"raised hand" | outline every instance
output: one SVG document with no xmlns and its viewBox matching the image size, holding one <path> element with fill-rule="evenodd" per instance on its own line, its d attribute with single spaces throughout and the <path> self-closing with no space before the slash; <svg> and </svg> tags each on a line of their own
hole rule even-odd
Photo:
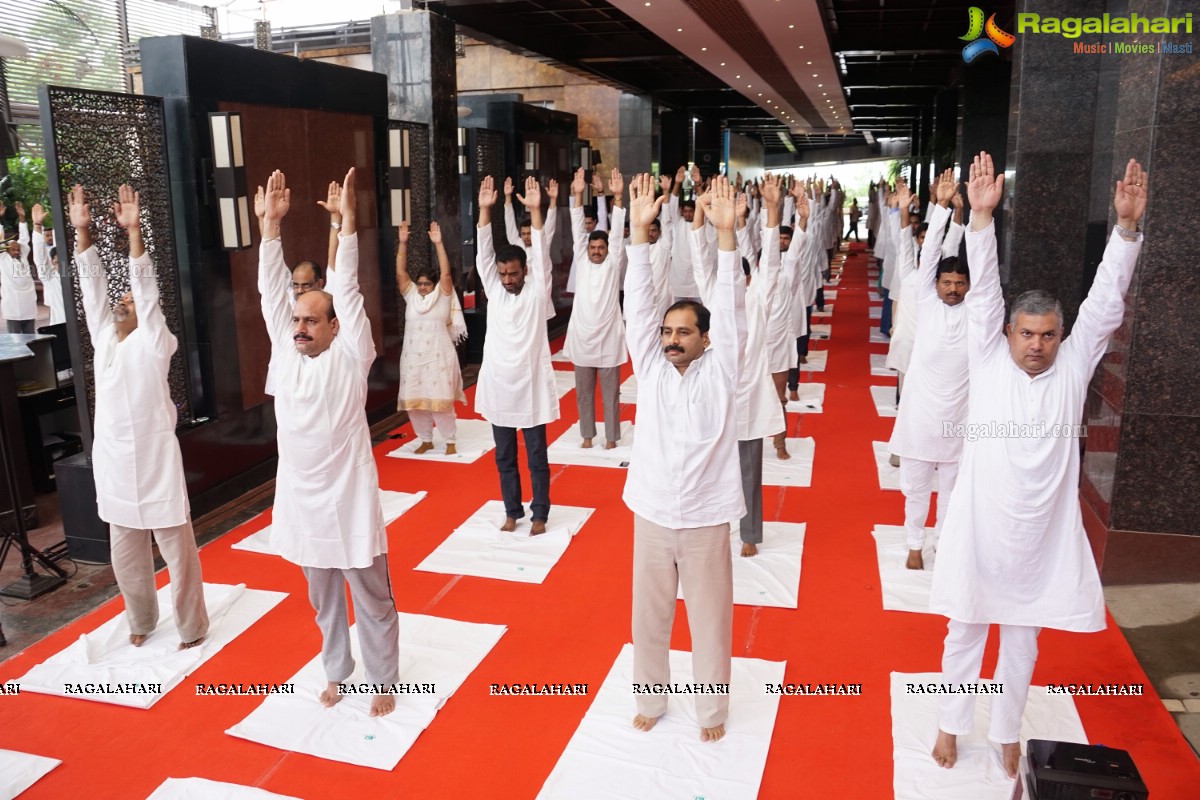
<svg viewBox="0 0 1200 800">
<path fill-rule="evenodd" d="M 1118 224 L 1126 230 L 1135 231 L 1146 207 L 1148 196 L 1148 175 L 1136 160 L 1132 159 L 1127 163 L 1124 179 L 1117 181 L 1114 197 L 1114 207 L 1118 215 Z"/>
<path fill-rule="evenodd" d="M 598 170 L 593 172 L 591 184 L 593 195 L 598 196 L 603 195 L 603 184 Z"/>
<path fill-rule="evenodd" d="M 113 203 L 112 210 L 118 225 L 127 230 L 140 226 L 140 196 L 127 184 L 122 184 L 119 188 L 119 200 Z"/>
<path fill-rule="evenodd" d="M 913 195 L 907 183 L 903 178 L 898 178 L 895 195 L 897 206 L 901 208 L 906 209 L 910 206 Z"/>
<path fill-rule="evenodd" d="M 90 229 L 92 221 L 90 206 L 85 197 L 84 187 L 80 184 L 75 184 L 68 197 L 68 212 L 70 224 L 78 231 L 82 231 Z"/>
<path fill-rule="evenodd" d="M 659 184 L 663 195 L 669 195 L 672 189 L 673 183 L 672 178 L 666 174 L 662 174 L 659 179 Z"/>
<path fill-rule="evenodd" d="M 401 246 L 406 246 L 410 238 L 410 223 L 406 221 L 401 223 L 398 229 L 398 241 Z"/>
<path fill-rule="evenodd" d="M 531 176 L 526 178 L 524 195 L 516 194 L 517 199 L 529 210 L 540 209 L 541 201 L 541 190 L 536 178 Z"/>
<path fill-rule="evenodd" d="M 41 228 L 47 215 L 45 208 L 40 203 L 36 203 L 32 208 L 31 217 L 31 221 L 35 228 Z"/>
<path fill-rule="evenodd" d="M 958 185 L 954 175 L 953 168 L 948 168 L 939 177 L 936 183 L 936 187 L 935 194 L 937 203 L 944 207 L 951 202 L 958 193 Z"/>
<path fill-rule="evenodd" d="M 611 172 L 609 184 L 609 188 L 615 199 L 623 196 L 624 188 L 624 181 L 623 176 L 615 167 Z"/>
<path fill-rule="evenodd" d="M 570 188 L 572 194 L 581 197 L 586 188 L 585 171 L 583 168 L 578 168 L 575 173 Z"/>
<path fill-rule="evenodd" d="M 320 200 L 316 202 L 329 213 L 334 216 L 340 216 L 341 196 L 341 186 L 335 181 L 331 181 L 327 189 L 327 198 L 322 201 Z"/>
<path fill-rule="evenodd" d="M 439 224 L 436 222 L 431 222 L 428 233 L 430 242 L 436 246 L 443 244 L 443 239 Z"/>
<path fill-rule="evenodd" d="M 687 177 L 687 171 L 686 166 L 679 166 L 675 175 L 674 182 L 676 186 L 682 186 Z"/>
<path fill-rule="evenodd" d="M 632 245 L 645 244 L 648 240 L 648 227 L 657 218 L 662 205 L 668 195 L 663 194 L 655 199 L 653 179 L 649 174 L 637 174 L 630 179 L 630 198 L 629 217 L 631 240 Z"/>
<path fill-rule="evenodd" d="M 559 192 L 559 183 L 554 179 L 550 179 L 547 184 L 546 193 L 552 207 L 557 206 L 557 200 Z"/>
<path fill-rule="evenodd" d="M 973 229 L 980 230 L 990 223 L 991 213 L 999 204 L 1003 196 L 1004 174 L 996 175 L 991 155 L 982 150 L 974 159 L 970 168 L 970 179 L 968 183 L 968 195 L 973 217 Z M 982 227 L 976 228 L 974 217 L 978 217 Z"/>
<path fill-rule="evenodd" d="M 514 191 L 514 185 L 511 177 L 506 177 L 503 186 L 503 191 L 505 204 L 511 204 Z"/>
<path fill-rule="evenodd" d="M 267 222 L 278 222 L 290 211 L 290 190 L 286 184 L 286 177 L 282 171 L 276 169 L 268 179 L 265 195 L 264 217 Z"/>
<path fill-rule="evenodd" d="M 265 207 L 266 203 L 265 196 L 265 190 L 260 184 L 257 188 L 254 199 L 254 214 L 259 221 L 260 229 L 265 217 Z"/>
<path fill-rule="evenodd" d="M 805 227 L 811 211 L 807 195 L 801 193 L 796 199 L 796 214 L 801 222 L 801 229 L 807 229 Z"/>
<path fill-rule="evenodd" d="M 743 226 L 748 214 L 748 210 L 747 195 L 743 192 L 738 191 L 736 196 L 735 211 L 737 218 L 743 222 Z"/>
<path fill-rule="evenodd" d="M 498 194 L 494 186 L 494 180 L 492 176 L 485 176 L 481 182 L 478 197 L 478 205 L 480 209 L 489 209 L 495 204 Z"/>
<path fill-rule="evenodd" d="M 339 209 L 343 219 L 342 236 L 350 236 L 355 232 L 356 210 L 356 193 L 355 189 L 356 175 L 355 167 L 351 167 L 346 174 L 341 189 L 339 201 Z"/>
<path fill-rule="evenodd" d="M 22 201 L 14 201 L 14 207 L 18 216 L 19 221 L 23 223 L 26 219 L 24 207 Z"/>
<path fill-rule="evenodd" d="M 781 197 L 781 191 L 780 178 L 775 175 L 767 174 L 764 179 L 761 188 L 761 193 L 764 204 L 769 205 L 777 205 Z"/>
<path fill-rule="evenodd" d="M 711 199 L 706 205 L 706 210 L 708 217 L 718 232 L 730 232 L 734 231 L 735 211 L 735 191 L 725 176 L 717 175 L 710 182 L 708 195 Z"/>
</svg>

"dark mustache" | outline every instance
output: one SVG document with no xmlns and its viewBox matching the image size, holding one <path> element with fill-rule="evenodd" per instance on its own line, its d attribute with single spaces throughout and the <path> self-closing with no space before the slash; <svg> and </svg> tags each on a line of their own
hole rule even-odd
<svg viewBox="0 0 1200 800">
<path fill-rule="evenodd" d="M 684 351 L 682 347 L 677 345 L 669 345 L 664 348 L 664 352 L 676 352 L 683 353 Z"/>
</svg>

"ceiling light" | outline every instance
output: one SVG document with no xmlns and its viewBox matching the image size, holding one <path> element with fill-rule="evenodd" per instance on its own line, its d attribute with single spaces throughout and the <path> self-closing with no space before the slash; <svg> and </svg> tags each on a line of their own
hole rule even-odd
<svg viewBox="0 0 1200 800">
<path fill-rule="evenodd" d="M 812 77 L 816 78 L 818 75 L 817 73 L 813 73 Z"/>
<path fill-rule="evenodd" d="M 735 75 L 735 79 L 740 79 L 740 75 Z"/>
<path fill-rule="evenodd" d="M 804 49 L 804 45 L 799 45 L 799 49 Z"/>
<path fill-rule="evenodd" d="M 720 66 L 725 66 L 726 64 L 726 62 L 720 62 Z"/>
<path fill-rule="evenodd" d="M 758 96 L 762 96 L 762 95 L 761 91 L 759 94 L 758 92 Z M 770 102 L 769 100 L 768 102 Z"/>
<path fill-rule="evenodd" d="M 702 47 L 701 50 L 703 51 L 707 51 L 707 47 Z"/>
<path fill-rule="evenodd" d="M 795 25 L 793 24 L 788 25 L 789 29 L 794 29 L 795 27 Z"/>
<path fill-rule="evenodd" d="M 677 32 L 682 32 L 683 30 L 683 28 L 679 27 L 681 28 L 677 28 Z"/>
<path fill-rule="evenodd" d="M 827 96 L 829 94 L 824 92 L 823 91 L 823 96 Z"/>
<path fill-rule="evenodd" d="M 807 61 L 806 64 L 808 65 L 812 65 L 812 61 Z"/>
</svg>

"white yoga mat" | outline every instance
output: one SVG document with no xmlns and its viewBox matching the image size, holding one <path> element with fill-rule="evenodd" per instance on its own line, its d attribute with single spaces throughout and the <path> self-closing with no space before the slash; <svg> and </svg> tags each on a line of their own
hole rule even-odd
<svg viewBox="0 0 1200 800">
<path fill-rule="evenodd" d="M 826 386 L 822 383 L 799 383 L 797 390 L 798 400 L 788 400 L 786 411 L 790 413 L 823 413 L 823 403 Z"/>
<path fill-rule="evenodd" d="M 883 298 L 877 291 L 873 290 L 869 290 L 868 297 L 869 303 L 883 303 Z"/>
<path fill-rule="evenodd" d="M 823 372 L 826 370 L 828 354 L 828 350 L 810 350 L 807 359 L 807 363 L 799 364 L 799 370 L 803 372 Z"/>
<path fill-rule="evenodd" d="M 379 494 L 385 525 L 389 525 L 427 496 L 424 490 L 414 493 L 397 492 L 380 489 Z M 231 546 L 231 549 L 235 549 L 269 555 L 277 555 L 276 551 L 270 547 L 271 524 L 251 534 Z"/>
<path fill-rule="evenodd" d="M 910 570 L 905 567 L 908 554 L 905 530 L 904 526 L 876 525 L 872 533 L 876 546 L 884 609 L 917 613 L 929 613 L 929 602 L 935 558 L 934 528 L 926 528 L 926 537 L 922 553 L 924 570 Z"/>
<path fill-rule="evenodd" d="M 811 326 L 810 333 L 812 339 L 823 340 L 829 339 L 831 335 L 831 324 L 814 324 Z"/>
<path fill-rule="evenodd" d="M 764 440 L 763 473 L 763 485 L 780 486 L 807 487 L 811 486 L 812 474 L 815 452 L 815 440 L 811 437 L 786 439 L 786 445 L 791 458 L 787 460 L 781 460 L 776 457 L 773 439 L 767 436 Z"/>
<path fill-rule="evenodd" d="M 890 344 L 890 337 L 880 331 L 878 326 L 873 326 L 870 331 L 869 341 L 873 344 Z"/>
<path fill-rule="evenodd" d="M 499 530 L 506 517 L 503 501 L 488 501 L 454 531 L 415 568 L 420 571 L 473 576 L 529 583 L 542 583 L 567 548 L 571 541 L 594 512 L 592 508 L 554 505 L 551 509 L 545 533 L 533 537 L 529 532 L 531 523 L 528 517 L 518 520 L 516 532 L 506 532 Z"/>
<path fill-rule="evenodd" d="M 17 681 L 22 690 L 147 709 L 286 597 L 285 593 L 247 589 L 244 585 L 206 584 L 204 594 L 210 621 L 209 631 L 202 645 L 179 651 L 180 635 L 176 629 L 170 584 L 157 591 L 161 616 L 157 628 L 139 648 L 129 643 L 130 631 L 125 613 L 110 620 L 35 667 Z M 79 684 L 160 684 L 161 691 L 128 694 L 68 691 L 68 687 L 77 688 Z"/>
<path fill-rule="evenodd" d="M 869 319 L 882 319 L 882 306 L 871 305 L 869 308 Z"/>
<path fill-rule="evenodd" d="M 806 524 L 765 521 L 763 528 L 763 542 L 758 545 L 758 555 L 751 557 L 740 556 L 742 546 L 737 522 L 731 523 L 731 546 L 733 589 L 733 603 L 739 605 L 790 608 L 797 608 L 803 546 Z M 681 585 L 677 592 L 677 598 L 684 599 Z"/>
<path fill-rule="evenodd" d="M 560 400 L 567 394 L 575 389 L 575 375 L 573 370 L 569 371 L 565 370 L 555 370 L 554 374 L 556 385 L 557 396 Z"/>
<path fill-rule="evenodd" d="M 814 308 L 812 315 L 815 318 L 830 318 L 833 313 L 833 307 L 831 304 L 827 304 L 824 310 L 818 310 Z"/>
<path fill-rule="evenodd" d="M 887 442 L 872 442 L 874 456 L 877 468 L 878 477 L 881 490 L 900 491 L 899 468 L 890 465 L 890 454 Z M 938 489 L 938 476 L 935 472 L 932 485 L 932 491 L 936 493 Z"/>
<path fill-rule="evenodd" d="M 876 386 L 874 385 L 870 387 L 870 391 L 878 416 L 883 417 L 895 417 L 897 414 L 896 395 L 896 386 Z"/>
<path fill-rule="evenodd" d="M 200 778 L 167 778 L 146 800 L 301 800 L 293 796 L 287 796 L 252 787 Z"/>
<path fill-rule="evenodd" d="M 28 789 L 48 773 L 61 764 L 61 760 L 10 750 L 0 749 L 0 799 L 7 800 L 15 798 Z"/>
<path fill-rule="evenodd" d="M 392 770 L 443 706 L 499 640 L 507 628 L 502 625 L 479 624 L 429 616 L 401 613 L 399 617 L 400 639 L 400 684 L 411 685 L 433 684 L 433 693 L 397 693 L 395 711 L 384 717 L 369 717 L 373 694 L 350 694 L 331 708 L 324 708 L 317 697 L 327 682 L 319 653 L 289 680 L 296 685 L 296 694 L 272 694 L 251 714 L 225 732 L 230 735 L 285 750 L 383 770 Z M 350 639 L 356 670 L 347 683 L 365 683 L 355 626 L 351 626 Z"/>
<path fill-rule="evenodd" d="M 896 377 L 899 372 L 886 366 L 887 355 L 879 353 L 870 353 L 871 375 L 876 376 L 887 376 Z"/>
<path fill-rule="evenodd" d="M 828 289 L 824 291 L 824 297 L 827 302 L 836 299 L 837 295 L 837 290 L 828 290 Z"/>
<path fill-rule="evenodd" d="M 692 695 L 669 695 L 667 712 L 649 732 L 637 731 L 631 724 L 637 710 L 631 687 L 633 680 L 633 646 L 625 644 L 590 707 L 538 795 L 539 800 L 656 800 L 668 798 L 738 800 L 753 800 L 758 794 L 778 708 L 779 696 L 766 694 L 764 684 L 783 682 L 786 663 L 733 657 L 730 687 L 730 715 L 725 724 L 726 736 L 716 743 L 701 742 Z M 693 682 L 690 652 L 670 651 L 671 682 Z"/>
<path fill-rule="evenodd" d="M 868 270 L 868 278 L 875 279 L 879 279 L 879 273 L 878 269 L 873 268 Z"/>
<path fill-rule="evenodd" d="M 578 427 L 572 426 L 547 447 L 548 461 L 554 464 L 616 468 L 626 468 L 631 458 L 634 434 L 634 424 L 625 420 L 621 424 L 621 437 L 616 448 L 606 450 L 602 423 L 598 422 L 598 433 L 592 448 L 582 448 Z"/>
<path fill-rule="evenodd" d="M 484 420 L 466 419 L 458 419 L 456 423 L 456 455 L 445 455 L 445 442 L 436 426 L 434 430 L 434 449 L 419 455 L 414 452 L 421 444 L 417 437 L 385 455 L 395 458 L 409 458 L 418 460 L 460 463 L 472 463 L 495 447 L 491 424 Z"/>
<path fill-rule="evenodd" d="M 566 357 L 563 351 L 559 350 L 558 352 L 553 353 L 551 358 L 552 362 L 567 363 L 572 363 L 568 357 Z"/>
<path fill-rule="evenodd" d="M 626 404 L 632 405 L 637 403 L 637 380 L 636 375 L 631 375 L 620 385 L 619 392 L 619 403 Z"/>
<path fill-rule="evenodd" d="M 934 763 L 931 753 L 937 736 L 937 695 L 910 693 L 905 689 L 908 683 L 937 683 L 941 681 L 941 673 L 906 674 L 893 672 L 891 676 L 891 698 L 894 765 L 894 797 L 901 800 L 1010 800 L 1015 782 L 1004 773 L 999 747 L 986 741 L 990 707 L 987 696 L 978 696 L 975 706 L 975 726 L 972 735 L 957 737 L 957 763 L 949 770 Z M 1029 738 L 1086 743 L 1087 739 L 1072 697 L 1068 695 L 1047 695 L 1045 687 L 1031 686 L 1022 720 L 1021 735 L 1022 746 Z"/>
</svg>

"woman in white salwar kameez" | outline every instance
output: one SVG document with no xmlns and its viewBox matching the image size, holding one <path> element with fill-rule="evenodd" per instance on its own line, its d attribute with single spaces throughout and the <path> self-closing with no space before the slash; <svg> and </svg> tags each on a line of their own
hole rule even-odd
<svg viewBox="0 0 1200 800">
<path fill-rule="evenodd" d="M 421 442 L 415 452 L 421 454 L 433 450 L 433 432 L 435 425 L 446 441 L 446 455 L 456 454 L 456 420 L 453 406 L 455 402 L 465 403 L 461 371 L 455 345 L 466 338 L 465 322 L 455 293 L 449 259 L 438 223 L 430 224 L 429 240 L 436 247 L 440 272 L 436 278 L 425 271 L 412 280 L 407 268 L 410 233 L 407 224 L 400 226 L 396 273 L 400 292 L 406 303 L 405 332 L 400 361 L 400 382 L 398 410 L 406 411 Z"/>
</svg>

